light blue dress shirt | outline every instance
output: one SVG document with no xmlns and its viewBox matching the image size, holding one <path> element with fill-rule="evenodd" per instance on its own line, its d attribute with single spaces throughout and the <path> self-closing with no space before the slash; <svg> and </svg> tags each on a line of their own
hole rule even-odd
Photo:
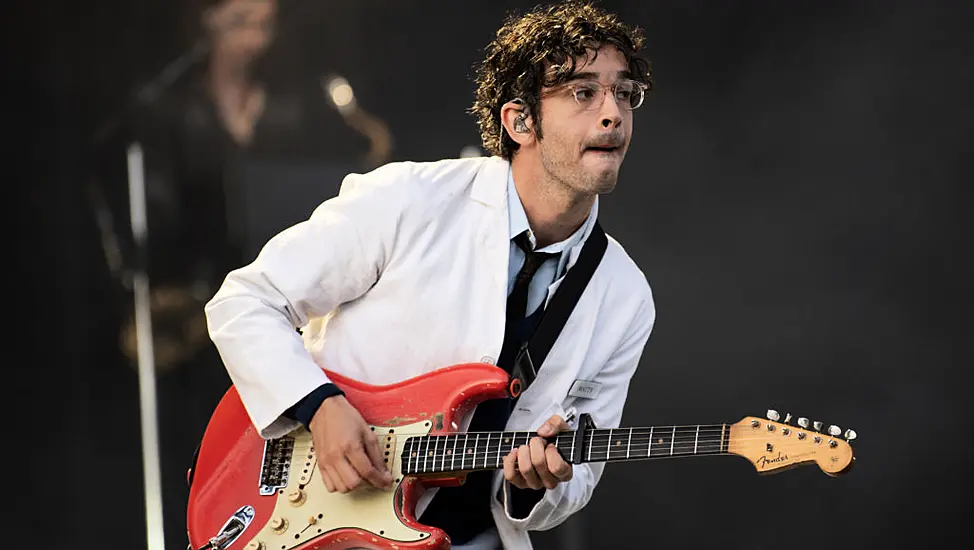
<svg viewBox="0 0 974 550">
<path fill-rule="evenodd" d="M 565 240 L 550 245 L 538 250 L 540 252 L 559 254 L 557 261 L 548 260 L 540 267 L 533 278 L 528 290 L 527 315 L 533 313 L 546 299 L 548 287 L 559 277 L 564 274 L 569 255 L 566 252 L 579 243 L 580 243 L 588 228 L 595 223 L 594 207 L 583 225 Z M 512 291 L 515 278 L 525 259 L 525 254 L 512 239 L 527 229 L 532 248 L 536 247 L 536 240 L 530 228 L 526 215 L 515 186 L 512 171 L 509 170 L 508 185 L 508 201 L 510 236 L 510 248 L 508 294 Z"/>
</svg>

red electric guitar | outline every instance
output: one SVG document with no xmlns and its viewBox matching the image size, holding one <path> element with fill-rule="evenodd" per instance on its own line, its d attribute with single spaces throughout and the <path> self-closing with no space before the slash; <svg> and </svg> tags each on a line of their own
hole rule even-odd
<svg viewBox="0 0 974 550">
<path fill-rule="evenodd" d="M 461 484 L 469 471 L 503 468 L 503 456 L 536 435 L 532 432 L 496 432 L 460 433 L 449 428 L 484 399 L 509 397 L 509 375 L 501 369 L 487 364 L 456 365 L 389 386 L 370 386 L 327 372 L 375 431 L 394 481 L 390 489 L 361 488 L 346 494 L 327 492 L 318 470 L 311 435 L 302 427 L 277 440 L 263 440 L 254 428 L 234 388 L 230 388 L 217 407 L 206 430 L 191 477 L 187 524 L 191 550 L 299 550 L 361 548 L 378 549 L 449 549 L 449 538 L 442 530 L 420 524 L 413 515 L 417 500 L 428 487 Z M 849 442 L 856 434 L 848 429 L 841 439 L 839 427 L 832 426 L 824 434 L 818 421 L 812 429 L 802 417 L 794 427 L 770 410 L 768 420 L 748 416 L 733 424 L 596 429 L 583 414 L 577 430 L 560 433 L 553 442 L 568 462 L 624 461 L 707 455 L 737 455 L 748 459 L 761 475 L 813 463 L 833 477 L 847 471 L 855 460 Z"/>
</svg>

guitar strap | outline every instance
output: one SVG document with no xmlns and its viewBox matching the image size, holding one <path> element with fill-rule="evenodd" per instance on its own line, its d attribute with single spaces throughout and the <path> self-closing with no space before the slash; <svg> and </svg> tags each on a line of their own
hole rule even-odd
<svg viewBox="0 0 974 550">
<path fill-rule="evenodd" d="M 534 334 L 520 349 L 514 363 L 509 391 L 510 398 L 515 399 L 532 384 L 537 375 L 537 369 L 541 367 L 563 329 L 575 306 L 603 257 L 607 246 L 607 237 L 597 220 L 592 231 L 582 248 L 577 261 L 568 272 L 544 311 Z"/>
</svg>

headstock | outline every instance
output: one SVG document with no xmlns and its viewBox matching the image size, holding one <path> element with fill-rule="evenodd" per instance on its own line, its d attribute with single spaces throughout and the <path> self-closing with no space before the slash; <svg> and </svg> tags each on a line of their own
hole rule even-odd
<svg viewBox="0 0 974 550">
<path fill-rule="evenodd" d="M 747 458 L 761 474 L 775 473 L 814 462 L 828 475 L 837 476 L 848 471 L 855 459 L 853 449 L 849 443 L 857 434 L 852 430 L 846 430 L 844 434 L 839 426 L 831 425 L 823 432 L 823 423 L 816 421 L 810 426 L 807 418 L 798 418 L 796 427 L 790 424 L 791 415 L 787 414 L 784 420 L 779 422 L 780 416 L 775 410 L 768 410 L 767 419 L 746 417 L 731 426 L 727 452 Z"/>
</svg>

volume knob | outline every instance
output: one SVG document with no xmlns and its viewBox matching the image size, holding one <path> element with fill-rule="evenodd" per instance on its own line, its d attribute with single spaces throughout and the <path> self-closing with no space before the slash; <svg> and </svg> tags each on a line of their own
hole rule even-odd
<svg viewBox="0 0 974 550">
<path fill-rule="evenodd" d="M 306 500 L 306 493 L 300 489 L 296 489 L 288 494 L 288 499 L 289 503 L 293 506 L 301 506 Z"/>
</svg>

